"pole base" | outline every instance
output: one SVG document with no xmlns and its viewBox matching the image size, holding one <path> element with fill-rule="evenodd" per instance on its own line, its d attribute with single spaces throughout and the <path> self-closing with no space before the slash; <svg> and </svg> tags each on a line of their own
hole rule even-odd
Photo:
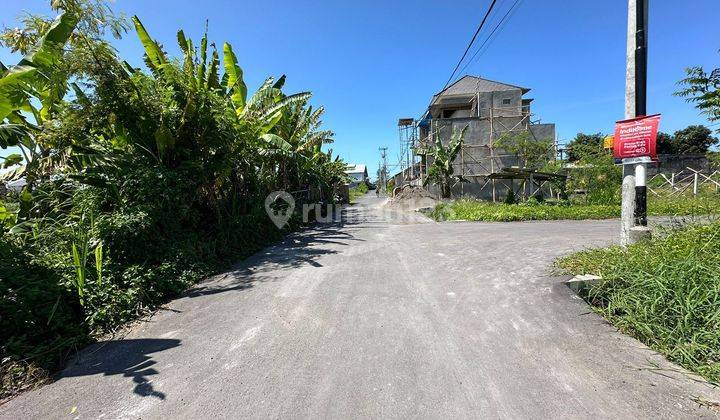
<svg viewBox="0 0 720 420">
<path fill-rule="evenodd" d="M 652 233 L 651 229 L 646 226 L 635 226 L 629 229 L 629 243 L 634 243 L 642 241 L 652 239 Z"/>
</svg>

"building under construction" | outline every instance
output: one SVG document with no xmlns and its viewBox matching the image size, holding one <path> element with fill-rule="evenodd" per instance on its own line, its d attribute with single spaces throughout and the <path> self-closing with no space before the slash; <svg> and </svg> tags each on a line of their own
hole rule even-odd
<svg viewBox="0 0 720 420">
<path fill-rule="evenodd" d="M 522 97 L 531 89 L 471 76 L 465 76 L 434 96 L 426 112 L 420 120 L 401 119 L 399 123 L 403 160 L 402 170 L 394 177 L 395 185 L 413 184 L 420 185 L 426 175 L 428 166 L 432 164 L 432 156 L 423 154 L 427 147 L 435 143 L 437 135 L 446 146 L 453 133 L 460 131 L 467 126 L 462 148 L 453 165 L 455 174 L 463 176 L 468 182 L 458 183 L 453 189 L 453 195 L 467 195 L 490 200 L 501 200 L 510 190 L 522 185 L 523 189 L 533 187 L 525 182 L 514 183 L 511 176 L 503 168 L 517 167 L 520 160 L 518 156 L 495 148 L 494 143 L 503 136 L 526 132 L 535 140 L 551 140 L 555 146 L 555 124 L 540 123 L 531 112 L 531 99 Z M 434 186 L 429 185 L 430 191 L 436 193 Z M 554 151 L 548 151 L 548 155 L 554 156 Z"/>
</svg>

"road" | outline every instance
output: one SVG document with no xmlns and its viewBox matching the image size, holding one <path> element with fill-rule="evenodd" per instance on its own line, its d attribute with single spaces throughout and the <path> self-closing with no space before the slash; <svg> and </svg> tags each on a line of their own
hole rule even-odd
<svg viewBox="0 0 720 420">
<path fill-rule="evenodd" d="M 433 223 L 421 217 L 384 211 L 374 194 L 363 197 L 347 214 L 352 217 L 343 224 L 326 224 L 294 236 L 251 257 L 226 274 L 208 280 L 134 328 L 122 339 L 96 344 L 82 352 L 56 382 L 16 398 L 0 408 L 0 418 L 278 418 L 282 417 L 365 418 L 548 418 L 634 418 L 713 417 L 718 413 L 694 403 L 693 396 L 720 402 L 719 391 L 693 379 L 633 339 L 621 334 L 592 312 L 551 272 L 554 258 L 586 247 L 601 246 L 616 240 L 617 221 L 502 223 Z"/>
</svg>

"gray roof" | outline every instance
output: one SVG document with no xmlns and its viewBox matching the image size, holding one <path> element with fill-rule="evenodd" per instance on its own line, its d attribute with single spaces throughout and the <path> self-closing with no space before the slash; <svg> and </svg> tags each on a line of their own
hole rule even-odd
<svg viewBox="0 0 720 420">
<path fill-rule="evenodd" d="M 474 76 L 466 75 L 461 78 L 434 96 L 434 99 L 441 95 L 469 95 L 474 94 L 477 92 L 494 92 L 521 89 L 523 94 L 529 91 L 530 89 L 478 77 Z"/>
<path fill-rule="evenodd" d="M 348 164 L 345 169 L 345 173 L 349 174 L 356 173 L 366 173 L 367 169 L 366 170 L 366 165 L 362 164 Z"/>
</svg>

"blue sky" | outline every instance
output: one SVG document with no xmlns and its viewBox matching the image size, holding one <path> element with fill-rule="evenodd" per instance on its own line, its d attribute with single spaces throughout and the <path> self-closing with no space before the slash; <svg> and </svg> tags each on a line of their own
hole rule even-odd
<svg viewBox="0 0 720 420">
<path fill-rule="evenodd" d="M 326 106 L 326 127 L 336 132 L 336 141 L 331 147 L 349 162 L 366 163 L 373 177 L 379 158 L 378 147 L 388 146 L 391 163 L 397 160 L 398 146 L 397 118 L 420 116 L 432 95 L 442 88 L 491 0 L 456 1 L 228 0 L 117 0 L 112 4 L 115 10 L 140 17 L 153 37 L 161 41 L 171 53 L 177 53 L 175 34 L 179 28 L 198 40 L 207 18 L 212 41 L 232 43 L 250 88 L 259 86 L 266 76 L 288 74 L 287 92 L 311 90 L 314 103 Z M 569 140 L 578 132 L 612 132 L 614 121 L 623 117 L 624 76 L 627 8 L 625 0 L 580 1 L 522 0 L 511 18 L 464 72 L 533 89 L 527 96 L 534 98 L 533 111 L 543 122 L 556 122 L 559 140 Z M 671 95 L 686 66 L 720 67 L 720 24 L 720 3 L 716 0 L 652 0 L 650 8 L 648 113 L 663 113 L 661 130 L 671 132 L 691 124 L 708 123 L 692 106 Z M 2 26 L 15 26 L 15 17 L 23 11 L 47 12 L 48 0 L 3 0 Z M 142 50 L 133 32 L 115 44 L 123 58 L 140 66 Z M 479 35 L 480 44 L 514 0 L 499 0 L 484 32 Z M 12 63 L 14 59 L 7 51 L 0 51 L 0 61 Z"/>
</svg>

